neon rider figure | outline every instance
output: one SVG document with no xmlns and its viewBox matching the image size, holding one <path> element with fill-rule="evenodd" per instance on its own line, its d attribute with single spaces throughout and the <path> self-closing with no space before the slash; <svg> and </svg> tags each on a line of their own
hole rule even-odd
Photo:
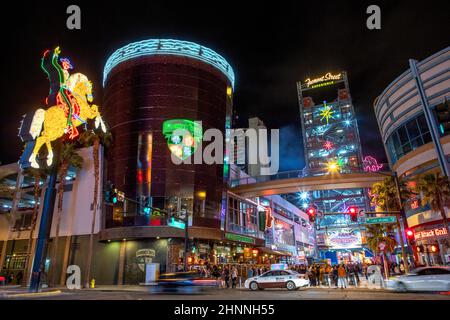
<svg viewBox="0 0 450 320">
<path fill-rule="evenodd" d="M 66 111 L 67 121 L 67 132 L 70 134 L 68 139 L 72 139 L 78 136 L 78 131 L 72 121 L 75 115 L 79 114 L 79 107 L 74 97 L 70 91 L 66 86 L 66 82 L 70 75 L 68 70 L 73 69 L 73 68 L 70 62 L 67 58 L 61 58 L 60 60 L 62 67 L 58 62 L 59 55 L 61 51 L 59 47 L 54 49 L 51 61 L 52 68 L 48 70 L 49 61 L 45 59 L 49 57 L 49 51 L 45 51 L 41 66 L 48 76 L 50 81 L 50 91 L 49 96 L 47 99 L 47 105 L 59 105 Z"/>
</svg>

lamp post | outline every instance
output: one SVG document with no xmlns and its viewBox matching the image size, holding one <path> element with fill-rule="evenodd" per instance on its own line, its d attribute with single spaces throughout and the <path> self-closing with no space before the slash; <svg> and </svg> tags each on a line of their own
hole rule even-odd
<svg viewBox="0 0 450 320">
<path fill-rule="evenodd" d="M 184 271 L 187 272 L 188 270 L 188 257 L 189 245 L 188 226 L 188 213 L 186 210 L 185 217 L 184 221 L 185 223 L 184 244 Z"/>
</svg>

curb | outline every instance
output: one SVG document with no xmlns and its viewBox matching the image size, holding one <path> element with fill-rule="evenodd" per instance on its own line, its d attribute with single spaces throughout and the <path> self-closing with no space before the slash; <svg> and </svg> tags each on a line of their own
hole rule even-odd
<svg viewBox="0 0 450 320">
<path fill-rule="evenodd" d="M 62 294 L 62 291 L 60 290 L 55 290 L 51 291 L 42 292 L 34 293 L 24 293 L 4 294 L 0 296 L 3 298 L 29 298 L 38 297 L 53 296 L 57 295 Z"/>
</svg>

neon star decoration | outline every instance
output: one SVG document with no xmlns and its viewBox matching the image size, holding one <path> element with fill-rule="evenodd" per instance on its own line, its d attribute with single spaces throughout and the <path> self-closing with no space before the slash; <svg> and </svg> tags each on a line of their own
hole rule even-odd
<svg viewBox="0 0 450 320">
<path fill-rule="evenodd" d="M 324 144 L 324 148 L 329 151 L 333 148 L 333 143 L 330 141 L 326 141 Z"/>
<path fill-rule="evenodd" d="M 333 118 L 334 111 L 332 109 L 332 107 L 326 104 L 326 101 L 324 101 L 324 106 L 321 110 L 320 114 L 322 122 L 325 119 L 328 126 L 329 120 Z"/>
</svg>

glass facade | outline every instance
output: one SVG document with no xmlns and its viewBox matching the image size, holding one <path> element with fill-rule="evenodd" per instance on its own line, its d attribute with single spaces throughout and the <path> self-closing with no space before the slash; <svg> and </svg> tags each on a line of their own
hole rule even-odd
<svg viewBox="0 0 450 320">
<path fill-rule="evenodd" d="M 395 130 L 390 136 L 387 141 L 387 145 L 392 164 L 393 163 L 397 162 L 400 158 L 419 147 L 432 141 L 430 133 L 424 114 L 423 113 L 418 116 L 410 120 Z"/>
<path fill-rule="evenodd" d="M 248 202 L 247 202 L 235 197 L 229 196 L 228 198 L 226 230 L 231 232 L 254 237 L 256 238 L 263 239 L 264 237 L 264 231 L 259 229 L 259 222 L 258 205 Z"/>
<path fill-rule="evenodd" d="M 232 97 L 228 92 L 231 85 L 225 75 L 211 66 L 186 57 L 155 55 L 128 60 L 118 65 L 111 71 L 105 84 L 104 115 L 114 139 L 114 144 L 108 149 L 106 167 L 106 180 L 114 184 L 117 189 L 125 193 L 126 198 L 137 200 L 106 207 L 105 222 L 106 228 L 125 226 L 154 226 L 167 225 L 170 215 L 177 215 L 181 218 L 187 214 L 189 218 L 189 225 L 220 229 L 222 217 L 222 202 L 226 176 L 226 172 L 222 164 L 209 165 L 184 163 L 176 165 L 173 161 L 168 139 L 164 134 L 163 125 L 167 120 L 182 119 L 201 122 L 204 131 L 215 128 L 225 131 L 227 118 L 231 115 Z M 168 212 L 168 216 L 154 209 L 148 216 L 142 213 L 142 199 L 148 197 L 152 207 Z M 206 147 L 207 143 L 202 143 L 199 152 Z"/>
</svg>

